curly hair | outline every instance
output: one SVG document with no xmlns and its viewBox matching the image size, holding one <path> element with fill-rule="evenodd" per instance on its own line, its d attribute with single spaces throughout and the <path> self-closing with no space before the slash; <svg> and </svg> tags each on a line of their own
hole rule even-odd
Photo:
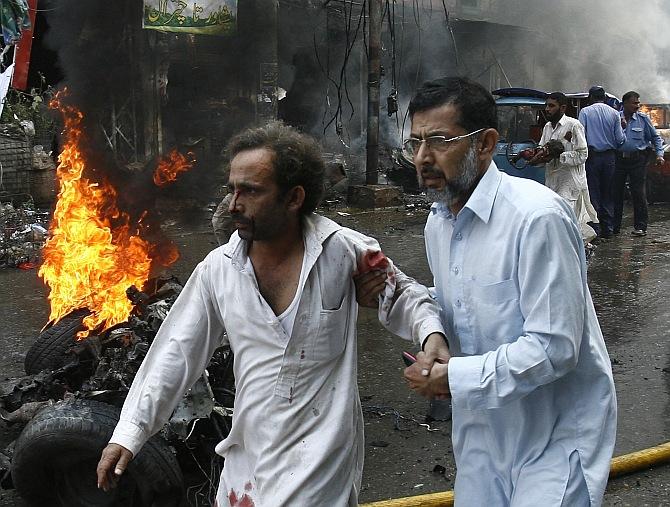
<svg viewBox="0 0 670 507">
<path fill-rule="evenodd" d="M 305 215 L 314 211 L 321 200 L 324 190 L 324 184 L 325 166 L 318 143 L 313 139 L 280 122 L 274 121 L 260 127 L 247 129 L 237 134 L 229 141 L 226 151 L 230 161 L 242 151 L 265 148 L 273 152 L 273 163 L 275 179 L 282 193 L 286 193 L 296 186 L 303 186 L 305 193 L 305 199 L 299 213 Z"/>
</svg>

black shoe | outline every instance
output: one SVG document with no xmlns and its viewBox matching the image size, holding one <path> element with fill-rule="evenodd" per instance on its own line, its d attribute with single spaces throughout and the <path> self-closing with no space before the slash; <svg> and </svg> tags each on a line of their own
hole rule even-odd
<svg viewBox="0 0 670 507">
<path fill-rule="evenodd" d="M 620 234 L 620 229 L 614 229 L 612 233 L 613 235 L 617 235 Z"/>
<path fill-rule="evenodd" d="M 631 232 L 632 235 L 640 237 L 646 236 L 646 231 L 641 229 L 636 229 Z"/>
<path fill-rule="evenodd" d="M 601 238 L 606 240 L 611 238 L 612 237 L 612 233 L 610 232 L 602 232 L 600 235 Z"/>
</svg>

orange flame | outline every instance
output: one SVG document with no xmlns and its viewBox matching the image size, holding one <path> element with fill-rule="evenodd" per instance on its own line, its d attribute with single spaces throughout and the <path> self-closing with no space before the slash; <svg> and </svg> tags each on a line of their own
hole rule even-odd
<svg viewBox="0 0 670 507">
<path fill-rule="evenodd" d="M 175 181 L 180 173 L 190 170 L 193 166 L 195 162 L 195 157 L 193 152 L 188 152 L 186 156 L 174 149 L 164 157 L 160 159 L 153 175 L 153 181 L 158 186 L 163 186 L 170 182 Z"/>
<path fill-rule="evenodd" d="M 642 104 L 640 108 L 640 112 L 647 114 L 650 118 L 653 125 L 657 128 L 663 128 L 667 127 L 668 120 L 670 120 L 670 116 L 665 106 L 651 106 Z"/>
<path fill-rule="evenodd" d="M 83 114 L 74 107 L 61 104 L 58 94 L 50 104 L 62 112 L 65 123 L 65 141 L 57 170 L 59 193 L 50 230 L 50 236 L 43 250 L 43 263 L 38 273 L 50 287 L 49 297 L 51 308 L 50 319 L 55 322 L 72 311 L 81 308 L 88 308 L 92 313 L 84 319 L 85 330 L 77 334 L 79 339 L 86 337 L 93 330 L 99 328 L 105 329 L 127 320 L 133 306 L 126 295 L 126 289 L 133 285 L 140 289 L 149 276 L 151 261 L 149 254 L 151 245 L 138 235 L 137 227 L 131 227 L 129 216 L 118 209 L 116 202 L 117 191 L 107 182 L 94 182 L 83 176 L 86 169 L 86 162 L 80 148 L 86 140 L 82 126 Z"/>
</svg>

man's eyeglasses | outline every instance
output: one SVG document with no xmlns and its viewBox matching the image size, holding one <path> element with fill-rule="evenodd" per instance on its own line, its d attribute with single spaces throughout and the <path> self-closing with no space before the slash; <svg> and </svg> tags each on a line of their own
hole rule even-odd
<svg viewBox="0 0 670 507">
<path fill-rule="evenodd" d="M 423 142 L 426 146 L 429 150 L 438 152 L 447 150 L 452 143 L 469 137 L 479 133 L 486 129 L 482 128 L 464 135 L 449 138 L 440 135 L 427 137 L 423 139 L 411 138 L 406 139 L 403 143 L 404 152 L 411 158 L 417 154 Z"/>
</svg>

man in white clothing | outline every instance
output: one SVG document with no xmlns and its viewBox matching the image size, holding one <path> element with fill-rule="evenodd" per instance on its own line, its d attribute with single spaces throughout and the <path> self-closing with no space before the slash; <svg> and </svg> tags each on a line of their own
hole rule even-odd
<svg viewBox="0 0 670 507">
<path fill-rule="evenodd" d="M 495 100 L 481 85 L 464 78 L 445 78 L 425 83 L 410 102 L 411 134 L 405 142 L 406 155 L 413 157 L 419 179 L 435 199 L 425 229 L 427 255 L 448 338 L 448 347 L 440 335 L 428 337 L 415 364 L 404 371 L 410 387 L 426 397 L 452 397 L 452 440 L 456 463 L 455 498 L 456 506 L 600 506 L 605 489 L 616 433 L 616 401 L 610 362 L 586 281 L 585 253 L 575 215 L 566 201 L 539 183 L 501 173 L 492 160 L 498 138 Z M 357 280 L 358 291 L 364 293 L 376 280 L 371 274 L 368 280 Z M 362 294 L 359 300 L 367 302 L 369 295 Z"/>
<path fill-rule="evenodd" d="M 104 450 L 97 470 L 99 487 L 109 490 L 147 439 L 161 428 L 183 394 L 202 373 L 216 347 L 228 343 L 234 355 L 236 398 L 231 432 L 215 449 L 225 460 L 217 494 L 218 507 L 239 505 L 272 506 L 357 506 L 363 462 L 363 420 L 357 385 L 356 347 L 357 304 L 352 276 L 379 247 L 376 241 L 313 213 L 323 190 L 324 165 L 316 142 L 279 123 L 271 123 L 266 127 L 244 131 L 231 141 L 228 152 L 232 158 L 229 184 L 232 195 L 229 210 L 237 230 L 227 244 L 214 250 L 197 266 L 158 333 L 132 385 L 109 445 Z M 381 304 L 380 317 L 405 337 L 421 343 L 435 334 L 444 337 L 438 308 L 425 289 L 388 264 L 386 284 L 391 287 Z"/>
<path fill-rule="evenodd" d="M 560 92 L 553 92 L 546 98 L 545 115 L 548 121 L 544 127 L 540 143 L 540 147 L 546 147 L 550 141 L 558 141 L 561 145 L 560 155 L 552 156 L 547 149 L 541 150 L 529 163 L 534 164 L 545 164 L 545 185 L 562 197 L 569 203 L 577 217 L 583 241 L 587 243 L 597 236 L 595 231 L 587 222 L 598 223 L 597 214 L 590 201 L 585 167 L 585 163 L 588 156 L 588 149 L 583 127 L 577 119 L 569 117 L 565 113 L 568 102 L 567 96 Z"/>
</svg>

